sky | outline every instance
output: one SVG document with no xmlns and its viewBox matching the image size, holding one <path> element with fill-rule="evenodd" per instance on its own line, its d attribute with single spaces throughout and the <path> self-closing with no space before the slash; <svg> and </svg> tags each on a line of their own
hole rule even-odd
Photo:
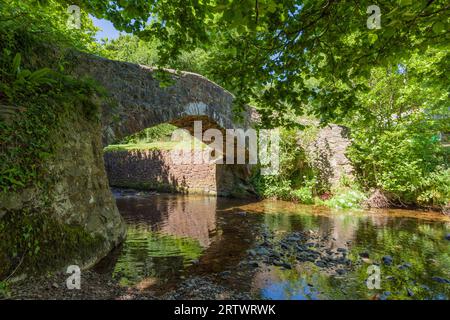
<svg viewBox="0 0 450 320">
<path fill-rule="evenodd" d="M 98 19 L 92 16 L 90 16 L 95 26 L 96 26 L 102 29 L 102 30 L 97 33 L 96 37 L 97 41 L 103 38 L 114 39 L 118 37 L 120 33 L 119 31 L 115 29 L 113 25 L 110 21 L 103 19 Z"/>
</svg>

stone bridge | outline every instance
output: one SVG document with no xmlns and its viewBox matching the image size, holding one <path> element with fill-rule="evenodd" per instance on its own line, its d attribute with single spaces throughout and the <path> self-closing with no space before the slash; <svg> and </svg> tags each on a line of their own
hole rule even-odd
<svg viewBox="0 0 450 320">
<path fill-rule="evenodd" d="M 106 90 L 108 94 L 102 105 L 101 123 L 89 119 L 81 112 L 77 112 L 78 105 L 59 123 L 59 127 L 51 136 L 55 149 L 53 155 L 42 165 L 51 182 L 46 191 L 48 198 L 42 199 L 43 190 L 37 185 L 18 192 L 0 193 L 0 219 L 12 212 L 24 210 L 30 208 L 39 213 L 46 214 L 59 223 L 80 228 L 84 233 L 101 240 L 101 244 L 95 248 L 79 248 L 79 256 L 62 258 L 68 265 L 75 264 L 85 267 L 91 266 L 104 256 L 115 246 L 123 240 L 126 230 L 124 222 L 120 215 L 110 190 L 104 164 L 103 147 L 148 127 L 162 123 L 179 121 L 184 118 L 195 118 L 208 119 L 219 127 L 226 128 L 248 127 L 248 113 L 243 114 L 240 121 L 236 120 L 232 111 L 233 96 L 216 84 L 197 74 L 167 71 L 173 82 L 169 87 L 161 88 L 151 68 L 129 63 L 114 61 L 83 53 L 74 53 L 71 57 L 72 64 L 70 72 L 76 76 L 88 76 L 98 81 Z M 53 52 L 37 53 L 40 67 L 48 66 L 54 69 L 60 56 L 59 50 L 49 49 Z M 3 257 L 0 251 L 0 278 L 11 270 L 13 263 L 13 257 Z M 48 58 L 56 52 L 54 61 Z M 87 258 L 83 256 L 85 250 L 89 250 Z"/>
<path fill-rule="evenodd" d="M 171 122 L 189 116 L 206 116 L 223 128 L 229 129 L 241 127 L 246 128 L 249 124 L 249 111 L 237 115 L 232 112 L 233 95 L 211 81 L 200 75 L 186 72 L 177 72 L 173 70 L 166 70 L 173 83 L 166 87 L 160 87 L 153 68 L 135 64 L 110 60 L 94 56 L 82 54 L 78 57 L 78 61 L 75 73 L 81 75 L 87 75 L 98 81 L 102 86 L 106 88 L 110 96 L 107 104 L 103 106 L 102 122 L 103 126 L 102 140 L 104 146 L 113 143 L 124 137 L 152 126 L 162 123 Z"/>
</svg>

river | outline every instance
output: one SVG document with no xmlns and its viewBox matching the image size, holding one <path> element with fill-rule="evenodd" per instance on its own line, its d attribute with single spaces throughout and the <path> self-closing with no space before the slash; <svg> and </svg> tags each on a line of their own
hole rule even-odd
<svg viewBox="0 0 450 320">
<path fill-rule="evenodd" d="M 125 243 L 106 258 L 95 268 L 96 272 L 109 274 L 123 286 L 134 286 L 162 298 L 218 298 L 301 299 L 450 299 L 450 241 L 445 238 L 450 232 L 450 219 L 438 213 L 398 210 L 348 211 L 301 205 L 283 201 L 267 200 L 256 202 L 215 197 L 160 194 L 122 190 L 113 190 L 119 210 L 128 225 L 128 234 Z M 210 296 L 203 294 L 204 286 L 215 286 L 216 295 Z M 182 293 L 168 297 L 167 293 L 175 290 Z"/>
</svg>

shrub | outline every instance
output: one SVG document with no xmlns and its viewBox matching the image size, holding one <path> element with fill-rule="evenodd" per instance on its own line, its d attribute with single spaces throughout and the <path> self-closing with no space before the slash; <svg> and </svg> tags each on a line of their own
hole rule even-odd
<svg viewBox="0 0 450 320">
<path fill-rule="evenodd" d="M 256 191 L 262 196 L 268 198 L 275 198 L 285 200 L 292 200 L 292 189 L 299 188 L 304 186 L 304 179 L 300 181 L 300 177 L 304 176 L 305 179 L 307 177 L 302 174 L 302 168 L 300 164 L 304 155 L 300 146 L 297 145 L 296 130 L 282 129 L 280 132 L 280 136 L 279 173 L 276 175 L 270 175 L 264 176 L 260 174 L 258 165 L 255 169 L 251 179 Z"/>
<path fill-rule="evenodd" d="M 408 120 L 397 124 L 384 131 L 376 132 L 372 130 L 361 130 L 353 132 L 353 143 L 349 151 L 349 156 L 358 171 L 359 182 L 366 188 L 378 188 L 390 194 L 393 200 L 401 203 L 427 205 L 443 204 L 449 201 L 448 182 L 448 168 L 446 164 L 448 157 L 448 152 L 436 138 L 438 129 L 422 115 L 412 115 Z"/>
<path fill-rule="evenodd" d="M 307 186 L 294 190 L 291 191 L 291 197 L 292 199 L 304 204 L 314 204 L 314 199 L 311 188 Z"/>
<path fill-rule="evenodd" d="M 366 199 L 366 197 L 364 193 L 358 190 L 350 189 L 345 190 L 341 190 L 338 192 L 331 198 L 327 200 L 323 201 L 323 204 L 327 206 L 332 208 L 343 209 L 347 209 L 360 208 L 362 204 Z"/>
<path fill-rule="evenodd" d="M 164 123 L 151 127 L 150 127 L 122 139 L 121 144 L 139 144 L 156 142 L 163 141 L 171 141 L 171 136 L 174 130 L 178 129 L 176 126 L 168 123 Z"/>
<path fill-rule="evenodd" d="M 8 284 L 6 281 L 0 281 L 0 299 L 4 298 L 8 298 L 10 295 Z"/>
<path fill-rule="evenodd" d="M 424 178 L 420 186 L 420 192 L 416 199 L 419 204 L 430 204 L 434 206 L 444 206 L 448 204 L 450 200 L 450 168 L 444 169 L 443 166 L 439 166 L 436 170 Z"/>
</svg>

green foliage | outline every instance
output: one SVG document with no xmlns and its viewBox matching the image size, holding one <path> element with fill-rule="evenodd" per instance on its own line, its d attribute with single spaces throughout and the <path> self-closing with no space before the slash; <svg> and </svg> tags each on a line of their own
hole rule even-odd
<svg viewBox="0 0 450 320">
<path fill-rule="evenodd" d="M 276 175 L 260 175 L 259 168 L 255 168 L 254 173 L 251 180 L 257 192 L 263 197 L 297 201 L 308 204 L 312 203 L 313 198 L 317 191 L 317 181 L 315 178 L 314 170 L 308 166 L 304 150 L 298 144 L 296 130 L 292 129 L 282 129 L 280 138 L 280 172 Z"/>
<path fill-rule="evenodd" d="M 164 123 L 151 127 L 147 128 L 141 131 L 126 137 L 120 141 L 120 144 L 141 144 L 164 141 L 170 141 L 173 132 L 179 128 L 169 123 Z"/>
<path fill-rule="evenodd" d="M 46 0 L 0 0 L 0 25 L 2 45 L 16 43 L 16 47 L 8 48 L 13 53 L 20 51 L 20 48 L 26 47 L 27 43 L 56 44 L 62 47 L 74 47 L 86 51 L 100 53 L 100 45 L 94 41 L 94 36 L 98 29 L 94 27 L 87 11 L 81 9 L 81 25 L 80 29 L 66 27 L 69 16 L 67 10 L 68 6 L 75 3 L 64 4 L 64 1 Z"/>
<path fill-rule="evenodd" d="M 145 42 L 141 40 L 136 36 L 121 34 L 117 39 L 109 40 L 104 38 L 102 44 L 108 58 L 115 60 L 130 62 L 150 66 L 157 66 L 159 59 L 158 55 L 157 42 L 153 41 Z"/>
<path fill-rule="evenodd" d="M 385 1 L 379 4 L 382 15 L 382 28 L 373 30 L 367 28 L 367 9 L 373 2 L 365 0 L 350 8 L 339 3 L 325 0 L 316 1 L 272 0 L 250 1 L 159 1 L 79 0 L 75 2 L 82 8 L 82 30 L 68 29 L 65 25 L 68 15 L 64 11 L 73 1 L 31 0 L 26 1 L 2 0 L 6 5 L 5 29 L 28 26 L 33 32 L 48 31 L 39 34 L 71 42 L 95 52 L 95 43 L 91 40 L 94 31 L 86 13 L 110 20 L 118 30 L 134 34 L 151 44 L 152 53 L 146 56 L 146 46 L 133 39 L 138 53 L 136 59 L 152 63 L 155 55 L 154 46 L 158 48 L 158 66 L 170 66 L 181 54 L 186 56 L 180 60 L 190 63 L 198 50 L 203 50 L 207 63 L 202 63 L 208 70 L 205 74 L 237 95 L 236 104 L 241 107 L 250 102 L 259 108 L 263 121 L 272 125 L 292 120 L 278 115 L 291 111 L 296 115 L 302 115 L 308 103 L 313 105 L 312 112 L 325 121 L 343 117 L 349 111 L 359 108 L 354 102 L 357 95 L 369 89 L 368 78 L 373 67 L 395 65 L 403 58 L 432 47 L 442 52 L 443 58 L 439 60 L 437 70 L 448 70 L 448 31 L 449 22 L 447 3 L 443 0 L 430 1 L 424 0 L 407 2 Z M 429 79 L 442 82 L 444 86 L 448 86 L 448 78 L 439 73 L 428 73 Z"/>
<path fill-rule="evenodd" d="M 8 282 L 4 281 L 0 281 L 0 299 L 7 298 L 10 296 L 9 287 L 9 286 Z"/>
<path fill-rule="evenodd" d="M 68 46 L 95 52 L 97 47 L 93 40 L 95 30 L 86 12 L 82 12 L 82 29 L 69 29 L 66 25 L 68 14 L 66 13 L 67 7 L 56 1 L 29 1 L 1 0 L 0 29 L 4 32 L 0 34 L 0 188 L 2 192 L 19 190 L 33 184 L 42 185 L 46 177 L 42 165 L 51 155 L 55 146 L 52 142 L 51 136 L 69 107 L 77 106 L 87 118 L 95 120 L 98 116 L 98 105 L 92 97 L 102 92 L 89 78 L 81 81 L 62 74 L 67 63 L 63 51 L 64 46 Z M 47 68 L 51 67 L 59 71 Z"/>
<path fill-rule="evenodd" d="M 164 64 L 160 63 L 159 53 L 161 42 L 156 39 L 149 41 L 145 41 L 133 35 L 125 35 L 121 34 L 117 39 L 110 40 L 104 39 L 102 44 L 102 48 L 105 56 L 111 59 L 116 60 L 130 62 L 155 67 L 165 67 L 178 70 L 198 73 L 208 77 L 209 74 L 208 61 L 208 54 L 204 49 L 196 48 L 189 50 L 183 50 L 178 56 L 171 59 Z"/>
<path fill-rule="evenodd" d="M 437 132 L 414 121 L 412 123 L 397 126 L 388 131 L 368 137 L 370 133 L 363 131 L 354 134 L 354 141 L 349 154 L 360 172 L 360 181 L 367 187 L 379 188 L 390 193 L 395 200 L 408 203 L 433 204 L 444 204 L 449 201 L 448 192 L 448 170 L 445 165 L 446 151 L 439 142 L 433 139 Z M 443 175 L 447 171 L 447 176 Z"/>
<path fill-rule="evenodd" d="M 280 179 L 276 177 L 272 176 L 262 176 L 258 179 L 254 179 L 253 184 L 256 190 L 259 194 L 265 198 L 273 198 L 277 199 L 290 200 L 291 186 L 289 180 Z"/>
<path fill-rule="evenodd" d="M 447 97 L 449 91 L 439 83 L 431 83 L 423 76 L 429 72 L 430 65 L 436 66 L 443 54 L 432 50 L 423 56 L 413 56 L 399 69 L 374 69 L 371 76 L 371 90 L 357 97 L 362 107 L 348 118 L 347 123 L 351 126 L 353 143 L 349 151 L 349 156 L 357 168 L 360 183 L 366 188 L 379 188 L 388 193 L 394 201 L 401 203 L 427 205 L 444 205 L 450 201 L 448 189 L 448 161 L 449 151 L 438 139 L 439 133 L 450 132 Z M 441 74 L 440 70 L 434 70 L 435 74 Z"/>
<path fill-rule="evenodd" d="M 314 204 L 315 202 L 314 196 L 313 193 L 314 184 L 310 182 L 308 182 L 305 186 L 298 189 L 292 190 L 290 193 L 291 198 L 294 200 L 304 204 Z M 315 182 L 315 179 L 311 181 Z"/>
<path fill-rule="evenodd" d="M 9 209 L 3 213 L 0 222 L 0 279 L 25 270 L 30 273 L 59 268 L 61 263 L 69 258 L 84 259 L 101 245 L 103 240 L 92 237 L 80 226 L 71 226 L 58 222 L 55 218 L 49 204 L 51 182 L 57 177 L 47 174 L 54 153 L 61 144 L 60 131 L 62 124 L 75 114 L 94 122 L 99 120 L 99 98 L 105 93 L 90 79 L 77 79 L 64 74 L 65 67 L 71 67 L 64 50 L 65 46 L 93 52 L 97 46 L 93 41 L 93 27 L 85 11 L 82 15 L 82 29 L 68 29 L 65 24 L 67 19 L 66 7 L 55 1 L 1 1 L 0 22 L 0 121 L 0 196 L 4 199 L 14 199 L 13 195 L 20 195 L 31 190 L 36 190 L 32 208 L 27 202 L 21 209 Z M 6 291 L 3 286 L 0 291 Z"/>
<path fill-rule="evenodd" d="M 0 71 L 1 78 L 0 87 L 0 175 L 0 188 L 3 192 L 19 190 L 33 184 L 42 184 L 45 179 L 45 172 L 42 165 L 53 153 L 55 146 L 51 136 L 70 108 L 77 105 L 88 119 L 96 121 L 98 117 L 98 105 L 93 98 L 96 93 L 100 94 L 100 89 L 90 80 L 80 81 L 45 68 L 32 71 L 21 67 L 21 54 L 17 53 L 9 65 L 2 59 L 3 65 Z"/>
<path fill-rule="evenodd" d="M 104 148 L 104 152 L 115 152 L 119 151 L 138 150 L 171 150 L 179 146 L 179 143 L 175 141 L 173 142 L 169 142 L 163 141 L 161 142 L 139 143 L 133 144 L 135 143 L 123 144 L 116 144 L 108 145 L 108 146 Z"/>
<path fill-rule="evenodd" d="M 10 70 L 0 70 L 2 73 L 1 77 L 2 81 L 0 84 L 0 91 L 5 96 L 9 103 L 12 103 L 17 100 L 19 101 L 27 97 L 37 95 L 49 89 L 49 88 L 55 81 L 51 76 L 52 71 L 48 68 L 44 68 L 31 72 L 30 70 L 21 68 L 21 54 L 17 52 L 12 61 Z"/>
<path fill-rule="evenodd" d="M 434 206 L 444 206 L 449 204 L 450 198 L 450 168 L 444 169 L 444 166 L 438 166 L 435 170 L 428 175 L 421 181 L 419 194 L 416 199 L 419 204 L 430 204 Z"/>
<path fill-rule="evenodd" d="M 318 182 L 316 170 L 311 166 L 304 149 L 306 145 L 314 141 L 317 134 L 317 127 L 309 127 L 300 133 L 302 144 L 298 144 L 298 137 L 294 129 L 285 129 L 281 130 L 280 159 L 280 174 L 272 176 L 263 176 L 259 175 L 257 169 L 252 179 L 255 188 L 260 195 L 266 198 L 274 198 L 306 204 L 318 204 L 341 209 L 356 208 L 360 208 L 362 203 L 366 198 L 365 194 L 360 189 L 356 182 L 344 176 L 341 180 L 338 187 L 332 190 L 328 190 Z M 330 195 L 331 199 L 321 200 L 318 196 L 324 193 Z"/>
<path fill-rule="evenodd" d="M 318 202 L 332 208 L 341 209 L 351 209 L 360 208 L 364 200 L 366 200 L 366 197 L 364 193 L 356 189 L 342 189 L 336 191 L 333 197 L 329 199 Z"/>
</svg>

